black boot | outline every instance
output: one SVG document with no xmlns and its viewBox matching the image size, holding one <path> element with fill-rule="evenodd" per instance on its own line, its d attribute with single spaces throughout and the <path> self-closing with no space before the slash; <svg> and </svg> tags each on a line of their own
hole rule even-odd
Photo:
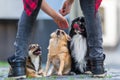
<svg viewBox="0 0 120 80">
<path fill-rule="evenodd" d="M 92 60 L 91 63 L 91 71 L 93 75 L 93 77 L 97 77 L 102 78 L 106 76 L 106 71 L 104 69 L 104 60 Z M 104 58 L 105 60 L 105 55 Z"/>
<path fill-rule="evenodd" d="M 8 76 L 8 77 L 21 78 L 26 78 L 26 71 L 25 67 L 26 63 L 25 58 L 12 56 L 13 57 L 9 57 L 8 60 L 8 62 L 10 65 L 11 66 L 10 69 Z"/>
<path fill-rule="evenodd" d="M 85 70 L 85 74 L 89 74 L 88 75 L 92 74 L 91 69 L 91 61 L 89 60 L 87 60 L 86 69 Z"/>
</svg>

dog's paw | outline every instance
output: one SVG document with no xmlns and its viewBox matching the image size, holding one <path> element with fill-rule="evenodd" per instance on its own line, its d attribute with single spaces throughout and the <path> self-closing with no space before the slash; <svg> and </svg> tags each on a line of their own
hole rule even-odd
<svg viewBox="0 0 120 80">
<path fill-rule="evenodd" d="M 58 75 L 61 76 L 62 76 L 62 72 L 58 72 Z"/>
<path fill-rule="evenodd" d="M 42 69 L 38 72 L 39 75 L 43 75 L 44 73 Z"/>
<path fill-rule="evenodd" d="M 46 71 L 45 73 L 44 71 L 43 76 L 46 77 L 47 75 Z"/>
<path fill-rule="evenodd" d="M 42 77 L 42 75 L 36 75 L 36 77 Z"/>
</svg>

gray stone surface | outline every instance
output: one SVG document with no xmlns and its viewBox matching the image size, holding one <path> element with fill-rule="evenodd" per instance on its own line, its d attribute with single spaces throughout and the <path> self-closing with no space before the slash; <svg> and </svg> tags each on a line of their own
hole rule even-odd
<svg viewBox="0 0 120 80">
<path fill-rule="evenodd" d="M 109 70 L 107 67 L 107 76 L 104 78 L 92 78 L 91 75 L 83 75 L 69 76 L 54 76 L 48 77 L 44 78 L 46 77 L 38 78 L 28 78 L 23 80 L 89 80 L 87 79 L 92 80 L 120 80 L 120 69 L 114 69 L 110 68 Z M 6 68 L 0 68 L 0 80 L 15 80 L 11 78 L 7 78 L 8 71 L 9 71 L 8 67 L 4 67 Z"/>
</svg>

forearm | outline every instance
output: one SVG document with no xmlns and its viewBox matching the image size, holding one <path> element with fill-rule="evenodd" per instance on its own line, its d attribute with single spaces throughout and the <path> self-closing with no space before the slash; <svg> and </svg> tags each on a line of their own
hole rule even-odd
<svg viewBox="0 0 120 80">
<path fill-rule="evenodd" d="M 41 9 L 50 16 L 51 16 L 56 23 L 59 27 L 59 28 L 64 29 L 69 27 L 67 26 L 69 26 L 67 21 L 62 15 L 58 13 L 53 9 L 49 6 L 45 0 L 42 1 Z"/>
<path fill-rule="evenodd" d="M 56 14 L 58 13 L 50 7 L 45 0 L 42 1 L 41 9 L 50 16 L 54 19 L 56 19 L 54 18 L 60 14 Z"/>
<path fill-rule="evenodd" d="M 75 1 L 73 0 L 65 0 L 67 1 L 71 4 Z"/>
</svg>

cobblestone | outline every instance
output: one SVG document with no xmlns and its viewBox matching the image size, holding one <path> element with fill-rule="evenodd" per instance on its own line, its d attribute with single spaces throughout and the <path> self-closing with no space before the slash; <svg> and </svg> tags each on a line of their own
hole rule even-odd
<svg viewBox="0 0 120 80">
<path fill-rule="evenodd" d="M 92 78 L 91 75 L 82 75 L 68 76 L 54 76 L 48 77 L 44 78 L 46 77 L 38 78 L 33 78 L 35 79 L 31 78 L 32 79 L 28 78 L 23 80 L 89 80 L 87 79 L 92 80 L 120 80 L 120 69 L 113 69 L 109 68 L 108 70 L 107 68 L 107 76 L 104 78 Z M 8 73 L 9 69 L 8 67 L 3 67 L 5 68 L 0 68 L 0 80 L 15 80 L 11 78 L 7 78 Z"/>
</svg>

